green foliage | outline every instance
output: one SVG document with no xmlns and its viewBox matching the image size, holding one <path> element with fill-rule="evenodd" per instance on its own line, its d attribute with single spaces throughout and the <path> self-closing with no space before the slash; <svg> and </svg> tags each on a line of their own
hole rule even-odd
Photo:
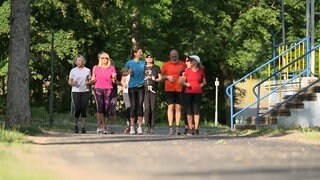
<svg viewBox="0 0 320 180">
<path fill-rule="evenodd" d="M 49 116 L 47 110 L 43 107 L 31 107 L 31 117 L 33 121 L 37 122 L 41 121 L 45 121 L 49 119 Z"/>
<path fill-rule="evenodd" d="M 232 40 L 233 47 L 229 56 L 227 62 L 237 73 L 241 76 L 249 70 L 251 70 L 258 66 L 263 62 L 271 58 L 271 31 L 279 31 L 280 25 L 278 18 L 279 14 L 277 10 L 271 7 L 263 5 L 259 5 L 249 8 L 240 14 L 238 19 L 234 23 Z"/>
<path fill-rule="evenodd" d="M 2 124 L 0 120 L 0 143 L 17 143 L 26 142 L 26 140 L 25 135 L 19 132 L 19 128 L 5 129 L 5 126 L 3 122 Z"/>
<path fill-rule="evenodd" d="M 10 8 L 10 3 L 9 1 L 5 1 L 1 4 L 0 9 L 0 34 L 9 34 L 9 28 L 10 30 L 9 24 Z"/>
<path fill-rule="evenodd" d="M 215 97 L 213 95 L 215 78 L 218 77 L 221 82 L 219 89 L 219 117 L 225 121 L 226 102 L 224 90 L 229 83 L 268 60 L 271 56 L 271 33 L 276 33 L 276 41 L 281 42 L 281 1 L 253 0 L 240 0 L 226 1 L 222 0 L 210 1 L 167 0 L 155 1 L 151 0 L 139 1 L 129 1 L 119 0 L 101 1 L 81 0 L 73 1 L 51 0 L 33 0 L 31 4 L 31 15 L 30 90 L 32 91 L 31 106 L 41 106 L 47 110 L 49 89 L 47 84 L 52 79 L 50 74 L 52 33 L 54 31 L 54 77 L 55 111 L 63 113 L 69 111 L 70 93 L 70 88 L 67 84 L 68 75 L 72 65 L 70 61 L 76 54 L 83 54 L 87 60 L 87 67 L 92 68 L 97 62 L 96 56 L 99 51 L 103 50 L 109 53 L 111 57 L 116 62 L 117 68 L 121 69 L 128 58 L 132 44 L 132 15 L 134 11 L 139 13 L 138 29 L 139 43 L 145 52 L 150 52 L 156 57 L 158 62 L 167 61 L 170 50 L 174 48 L 179 51 L 181 60 L 186 55 L 195 54 L 199 55 L 204 66 L 208 83 L 204 92 L 201 118 L 212 123 Z M 305 2 L 301 1 L 285 0 L 286 40 L 291 41 L 305 36 Z M 5 0 L 0 7 L 0 48 L 1 52 L 0 59 L 0 76 L 5 76 L 7 71 L 9 32 L 10 0 Z M 159 106 L 161 119 L 165 119 L 166 106 Z M 164 96 L 160 92 L 159 99 L 160 103 L 164 102 Z M 316 11 L 320 11 L 320 2 L 316 2 Z M 320 40 L 320 33 L 316 33 L 316 38 Z M 162 82 L 159 88 L 163 89 Z M 316 21 L 320 19 L 317 15 Z M 317 22 L 316 27 L 320 27 Z"/>
<path fill-rule="evenodd" d="M 1 60 L 0 63 L 0 76 L 6 76 L 8 73 L 8 60 L 7 59 L 5 60 Z"/>
</svg>

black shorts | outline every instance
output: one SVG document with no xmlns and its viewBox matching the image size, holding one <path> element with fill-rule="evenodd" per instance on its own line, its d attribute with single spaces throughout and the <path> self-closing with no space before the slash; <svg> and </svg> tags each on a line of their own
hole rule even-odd
<svg viewBox="0 0 320 180">
<path fill-rule="evenodd" d="M 181 93 L 179 92 L 165 92 L 166 101 L 168 105 L 173 104 L 177 104 L 181 105 Z"/>
</svg>

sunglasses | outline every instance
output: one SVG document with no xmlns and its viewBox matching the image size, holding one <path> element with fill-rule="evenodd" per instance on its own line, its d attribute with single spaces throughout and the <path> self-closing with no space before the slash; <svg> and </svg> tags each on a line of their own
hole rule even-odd
<svg viewBox="0 0 320 180">
<path fill-rule="evenodd" d="M 190 58 L 188 58 L 187 57 L 186 62 L 190 62 L 194 60 Z"/>
</svg>

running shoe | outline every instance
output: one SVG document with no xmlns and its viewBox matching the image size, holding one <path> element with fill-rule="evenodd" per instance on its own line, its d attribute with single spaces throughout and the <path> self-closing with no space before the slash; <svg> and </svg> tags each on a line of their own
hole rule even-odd
<svg viewBox="0 0 320 180">
<path fill-rule="evenodd" d="M 109 134 L 108 130 L 109 129 L 105 128 L 102 130 L 102 134 Z"/>
<path fill-rule="evenodd" d="M 196 135 L 200 135 L 199 129 L 195 129 L 194 135 L 195 134 Z"/>
<path fill-rule="evenodd" d="M 144 134 L 149 134 L 150 130 L 150 128 L 149 127 L 145 127 L 144 132 Z"/>
<path fill-rule="evenodd" d="M 86 129 L 83 127 L 82 126 L 81 133 L 84 134 L 86 133 Z"/>
<path fill-rule="evenodd" d="M 150 135 L 154 135 L 155 133 L 153 128 L 151 128 L 149 132 Z"/>
<path fill-rule="evenodd" d="M 184 135 L 187 135 L 188 129 L 189 128 L 185 128 L 184 133 Z"/>
<path fill-rule="evenodd" d="M 134 126 L 130 126 L 130 134 L 132 135 L 136 133 L 135 130 Z"/>
<path fill-rule="evenodd" d="M 129 134 L 130 132 L 130 128 L 128 127 L 126 127 L 124 131 L 124 134 Z"/>
<path fill-rule="evenodd" d="M 97 135 L 98 134 L 102 133 L 103 129 L 101 128 L 97 128 L 96 131 Z"/>
<path fill-rule="evenodd" d="M 194 134 L 194 133 L 192 129 L 188 129 L 188 131 L 186 135 L 189 136 L 195 135 Z"/>
<path fill-rule="evenodd" d="M 140 125 L 137 129 L 137 133 L 140 135 L 144 134 L 143 133 L 142 128 Z"/>
<path fill-rule="evenodd" d="M 172 127 L 170 127 L 169 130 L 169 135 L 174 135 L 174 131 Z"/>
<path fill-rule="evenodd" d="M 176 127 L 175 135 L 180 135 L 181 133 L 180 132 L 180 128 L 178 127 Z"/>
<path fill-rule="evenodd" d="M 74 129 L 74 133 L 79 133 L 78 125 L 77 127 L 75 124 Z"/>
</svg>

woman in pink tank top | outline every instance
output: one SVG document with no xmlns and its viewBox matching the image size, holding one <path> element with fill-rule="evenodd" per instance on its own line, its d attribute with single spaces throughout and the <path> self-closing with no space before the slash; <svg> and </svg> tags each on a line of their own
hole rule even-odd
<svg viewBox="0 0 320 180">
<path fill-rule="evenodd" d="M 105 52 L 101 51 L 98 55 L 98 57 L 99 63 L 93 67 L 92 73 L 92 77 L 91 81 L 94 82 L 94 94 L 96 103 L 97 111 L 97 128 L 96 132 L 99 133 L 107 134 L 109 133 L 108 128 L 108 121 L 107 112 L 110 102 L 110 95 L 112 88 L 113 88 L 112 83 L 115 79 L 117 74 L 116 73 L 114 66 L 110 66 L 110 59 L 109 55 Z"/>
</svg>

